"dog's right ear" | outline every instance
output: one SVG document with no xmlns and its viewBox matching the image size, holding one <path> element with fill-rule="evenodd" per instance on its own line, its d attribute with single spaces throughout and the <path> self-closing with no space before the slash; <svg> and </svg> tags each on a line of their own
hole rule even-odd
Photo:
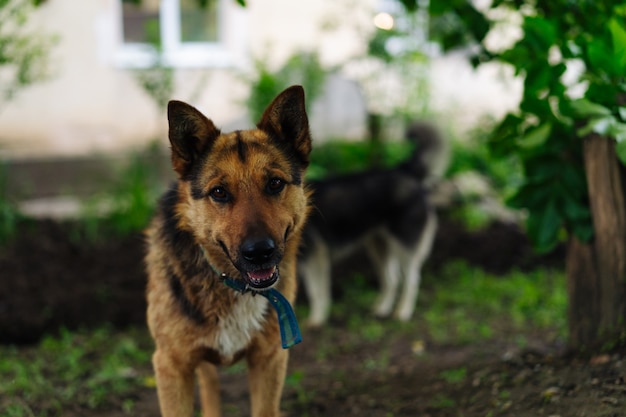
<svg viewBox="0 0 626 417">
<path fill-rule="evenodd" d="M 309 163 L 309 157 L 311 150 L 311 139 L 305 105 L 304 89 L 301 86 L 295 85 L 286 89 L 275 98 L 269 105 L 264 112 L 261 119 L 257 125 L 258 128 L 268 133 L 279 140 L 283 144 L 290 146 L 295 150 L 297 155 L 300 159 L 303 168 L 307 167 Z"/>
<path fill-rule="evenodd" d="M 192 106 L 180 101 L 169 101 L 168 106 L 169 138 L 172 152 L 171 157 L 173 168 L 178 174 L 180 178 L 185 178 L 190 174 L 191 168 L 198 157 L 208 150 L 220 133 L 211 120 L 206 117 L 198 110 Z"/>
</svg>

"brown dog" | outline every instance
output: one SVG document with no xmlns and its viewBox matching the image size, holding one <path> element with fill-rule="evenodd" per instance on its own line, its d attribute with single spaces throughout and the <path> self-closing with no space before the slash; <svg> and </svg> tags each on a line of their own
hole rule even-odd
<svg viewBox="0 0 626 417">
<path fill-rule="evenodd" d="M 278 291 L 292 303 L 296 293 L 296 258 L 301 232 L 308 210 L 308 193 L 303 184 L 304 173 L 309 161 L 311 143 L 302 87 L 293 86 L 281 93 L 266 109 L 256 129 L 222 133 L 198 110 L 182 102 L 172 101 L 168 107 L 169 133 L 172 163 L 179 180 L 162 198 L 159 210 L 147 232 L 148 252 L 146 258 L 149 279 L 147 291 L 149 328 L 156 344 L 153 362 L 161 411 L 164 417 L 189 417 L 193 415 L 194 370 L 198 376 L 203 417 L 220 416 L 220 403 L 216 365 L 228 365 L 245 357 L 248 366 L 252 416 L 278 416 L 280 399 L 287 367 L 288 351 L 282 348 L 277 315 L 266 297 L 254 295 Z M 225 285 L 224 276 L 232 285 Z"/>
</svg>

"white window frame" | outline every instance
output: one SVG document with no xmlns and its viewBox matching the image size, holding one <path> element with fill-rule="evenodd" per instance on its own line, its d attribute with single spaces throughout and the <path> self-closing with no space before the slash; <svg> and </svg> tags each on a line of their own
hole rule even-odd
<svg viewBox="0 0 626 417">
<path fill-rule="evenodd" d="M 218 40 L 214 42 L 182 42 L 180 38 L 180 13 L 179 0 L 160 0 L 160 34 L 163 50 L 159 56 L 152 45 L 141 43 L 125 43 L 123 37 L 122 14 L 122 0 L 116 0 L 117 14 L 119 28 L 118 32 L 119 46 L 116 56 L 116 65 L 125 68 L 147 68 L 155 65 L 160 60 L 160 64 L 170 67 L 183 68 L 218 67 L 227 67 L 233 64 L 232 54 L 229 53 L 225 43 L 226 34 L 224 30 L 225 8 L 225 0 L 218 0 L 217 10 Z"/>
</svg>

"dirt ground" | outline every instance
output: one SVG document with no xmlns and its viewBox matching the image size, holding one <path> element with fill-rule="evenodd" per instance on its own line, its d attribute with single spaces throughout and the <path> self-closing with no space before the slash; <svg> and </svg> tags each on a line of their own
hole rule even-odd
<svg viewBox="0 0 626 417">
<path fill-rule="evenodd" d="M 397 333 L 373 340 L 362 334 L 334 331 L 330 340 L 328 331 L 304 329 L 304 342 L 292 349 L 283 405 L 287 416 L 469 416 L 514 416 L 609 417 L 626 416 L 626 353 L 623 349 L 604 354 L 572 354 L 544 334 L 528 331 L 526 347 L 522 350 L 508 337 L 467 345 L 439 345 L 416 334 Z M 44 221 L 25 224 L 17 240 L 0 250 L 0 343 L 25 344 L 36 342 L 42 334 L 53 332 L 61 326 L 72 328 L 96 326 L 108 321 L 119 327 L 143 324 L 145 312 L 142 237 L 138 235 L 86 244 L 74 226 Z M 514 268 L 527 269 L 539 265 L 559 265 L 563 254 L 558 251 L 542 258 L 533 255 L 523 234 L 511 225 L 495 225 L 481 232 L 471 233 L 450 222 L 443 222 L 428 267 L 435 270 L 448 260 L 457 257 L 496 273 Z M 228 416 L 249 416 L 245 374 L 241 371 L 222 374 L 223 409 Z M 135 405 L 131 414 L 138 417 L 159 415 L 154 388 L 141 388 L 134 395 Z M 65 414 L 70 416 L 105 417 L 127 416 L 115 403 L 99 411 L 79 409 Z M 330 323 L 340 330 L 343 323 Z M 342 288 L 334 288 L 340 297 Z"/>
</svg>

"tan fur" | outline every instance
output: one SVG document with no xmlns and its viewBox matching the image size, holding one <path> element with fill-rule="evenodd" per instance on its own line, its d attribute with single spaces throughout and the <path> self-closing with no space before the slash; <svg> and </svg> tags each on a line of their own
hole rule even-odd
<svg viewBox="0 0 626 417">
<path fill-rule="evenodd" d="M 163 199 L 160 210 L 147 232 L 148 251 L 146 257 L 148 276 L 148 324 L 156 345 L 153 361 L 162 416 L 167 417 L 190 417 L 193 413 L 194 372 L 198 376 L 203 417 L 220 415 L 219 388 L 216 366 L 229 365 L 244 357 L 248 366 L 252 416 L 278 416 L 289 351 L 282 349 L 276 313 L 265 298 L 248 293 L 241 294 L 221 283 L 219 272 L 236 279 L 244 279 L 250 266 L 242 255 L 242 245 L 250 238 L 263 237 L 276 242 L 275 256 L 281 277 L 274 286 L 292 303 L 296 293 L 296 257 L 302 227 L 308 212 L 308 192 L 301 183 L 311 147 L 302 87 L 291 87 L 279 95 L 268 107 L 257 129 L 223 134 L 197 110 L 181 102 L 171 102 L 168 109 L 173 166 L 179 177 L 177 184 Z M 286 186 L 276 194 L 272 188 L 275 179 L 284 180 Z M 228 200 L 219 200 L 225 194 Z"/>
</svg>

